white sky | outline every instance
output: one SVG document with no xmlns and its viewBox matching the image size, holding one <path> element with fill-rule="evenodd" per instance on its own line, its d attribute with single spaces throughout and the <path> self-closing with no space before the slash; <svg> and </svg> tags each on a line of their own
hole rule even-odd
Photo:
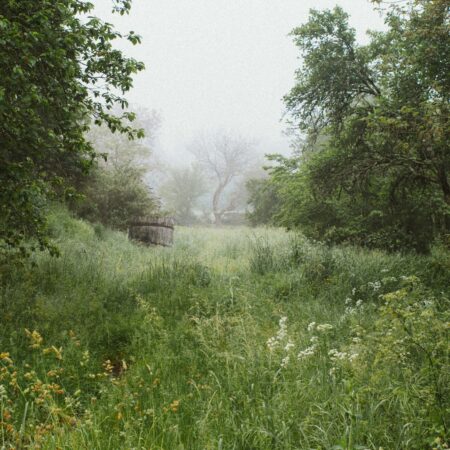
<svg viewBox="0 0 450 450">
<path fill-rule="evenodd" d="M 286 126 L 282 123 L 283 105 L 282 98 L 294 85 L 294 71 L 299 67 L 298 52 L 288 34 L 293 28 L 307 21 L 309 8 L 331 8 L 338 4 L 351 14 L 351 25 L 357 29 L 359 42 L 366 42 L 365 30 L 382 28 L 382 19 L 367 0 L 134 0 L 130 16 L 110 15 L 111 0 L 95 0 L 97 15 L 115 24 L 122 31 L 133 30 L 143 37 L 142 44 L 135 47 L 124 47 L 128 55 L 144 61 L 147 70 L 136 76 L 133 90 L 128 96 L 130 102 L 160 111 L 162 118 L 158 153 L 163 153 L 175 163 L 185 158 L 184 148 L 198 132 L 219 129 L 230 129 L 257 141 L 261 152 L 288 152 L 288 140 L 281 135 Z"/>
</svg>

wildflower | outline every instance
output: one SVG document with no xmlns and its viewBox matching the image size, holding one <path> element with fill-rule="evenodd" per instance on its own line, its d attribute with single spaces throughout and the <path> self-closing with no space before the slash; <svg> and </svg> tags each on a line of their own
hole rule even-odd
<svg viewBox="0 0 450 450">
<path fill-rule="evenodd" d="M 356 292 L 356 288 L 354 288 L 356 287 L 352 288 L 352 295 L 354 296 Z"/>
<path fill-rule="evenodd" d="M 272 337 L 267 340 L 267 347 L 268 347 L 270 351 L 272 351 L 276 348 L 277 344 L 277 342 L 276 337 Z"/>
<path fill-rule="evenodd" d="M 90 357 L 89 350 L 87 350 L 82 353 L 82 357 L 80 362 L 80 366 L 85 366 L 89 361 Z"/>
<path fill-rule="evenodd" d="M 363 303 L 363 301 L 364 300 L 361 299 L 357 300 L 356 305 L 356 307 L 361 307 Z"/>
<path fill-rule="evenodd" d="M 374 292 L 378 291 L 381 287 L 381 283 L 380 281 L 376 281 L 374 282 L 370 282 L 368 283 L 368 287 L 372 288 Z"/>
<path fill-rule="evenodd" d="M 60 373 L 64 372 L 62 368 L 59 369 L 53 369 L 48 371 L 47 374 L 48 377 L 59 377 Z"/>
<path fill-rule="evenodd" d="M 330 324 L 324 323 L 326 324 L 321 324 L 317 325 L 317 331 L 321 332 L 323 331 L 325 332 L 333 329 L 333 326 Z"/>
<path fill-rule="evenodd" d="M 280 318 L 279 323 L 279 329 L 276 335 L 268 339 L 266 344 L 270 351 L 272 351 L 277 347 L 284 341 L 287 336 L 287 328 L 286 321 L 287 323 L 287 318 L 288 317 L 284 316 Z"/>
<path fill-rule="evenodd" d="M 335 361 L 339 360 L 343 360 L 348 359 L 349 356 L 347 352 L 341 352 L 336 349 L 332 349 L 328 352 L 328 356 L 329 354 L 331 360 Z"/>
<path fill-rule="evenodd" d="M 169 405 L 169 408 L 172 412 L 176 413 L 178 411 L 180 403 L 180 400 L 175 400 Z"/>
<path fill-rule="evenodd" d="M 316 322 L 312 322 L 308 325 L 307 329 L 309 332 L 314 331 L 316 326 Z"/>
<path fill-rule="evenodd" d="M 103 363 L 103 366 L 105 373 L 110 374 L 112 373 L 114 367 L 109 359 Z"/>
<path fill-rule="evenodd" d="M 7 392 L 5 387 L 3 386 L 5 385 L 0 384 L 0 401 L 7 399 Z"/>
<path fill-rule="evenodd" d="M 10 358 L 10 353 L 8 352 L 1 352 L 0 355 L 0 361 L 4 361 L 10 364 L 12 363 L 12 360 Z"/>
<path fill-rule="evenodd" d="M 345 305 L 350 305 L 352 303 L 352 299 L 349 297 L 348 296 L 345 300 Z"/>
<path fill-rule="evenodd" d="M 288 342 L 284 348 L 285 351 L 287 352 L 292 348 L 295 346 L 291 341 L 288 341 Z"/>
<path fill-rule="evenodd" d="M 281 368 L 286 368 L 289 363 L 290 359 L 290 358 L 291 357 L 287 356 L 283 358 L 280 365 Z"/>
<path fill-rule="evenodd" d="M 43 339 L 39 332 L 35 330 L 31 332 L 27 329 L 25 329 L 25 334 L 29 337 L 31 341 L 30 348 L 36 349 L 40 347 L 43 343 Z"/>
<path fill-rule="evenodd" d="M 310 341 L 312 344 L 316 344 L 318 341 L 318 337 L 316 336 L 312 336 L 310 339 Z"/>
<path fill-rule="evenodd" d="M 5 352 L 5 353 L 0 354 L 0 361 L 2 361 L 10 366 L 14 365 L 13 364 L 13 360 L 9 357 L 9 353 Z M 6 368 L 3 369 L 6 370 Z M 2 356 L 3 354 L 3 358 Z"/>
<path fill-rule="evenodd" d="M 59 348 L 59 349 L 54 346 L 50 347 L 43 350 L 43 354 L 45 355 L 53 353 L 54 354 L 56 359 L 61 360 L 62 360 L 62 347 Z"/>
<path fill-rule="evenodd" d="M 308 347 L 302 351 L 299 352 L 297 356 L 298 359 L 301 360 L 313 355 L 315 353 L 316 345 L 311 345 L 313 346 Z"/>
</svg>

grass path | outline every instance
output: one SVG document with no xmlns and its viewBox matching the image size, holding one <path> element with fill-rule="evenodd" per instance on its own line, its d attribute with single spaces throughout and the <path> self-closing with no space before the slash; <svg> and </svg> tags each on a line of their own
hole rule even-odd
<svg viewBox="0 0 450 450">
<path fill-rule="evenodd" d="M 177 228 L 174 248 L 147 248 L 129 243 L 124 235 L 73 220 L 63 210 L 55 213 L 51 228 L 63 251 L 59 260 L 38 254 L 35 267 L 4 271 L 0 300 L 2 312 L 0 338 L 0 391 L 2 420 L 0 442 L 5 448 L 92 449 L 406 449 L 445 448 L 448 371 L 448 300 L 449 255 L 441 250 L 428 257 L 389 255 L 352 249 L 329 249 L 280 230 Z M 405 323 L 413 333 L 405 333 Z"/>
</svg>

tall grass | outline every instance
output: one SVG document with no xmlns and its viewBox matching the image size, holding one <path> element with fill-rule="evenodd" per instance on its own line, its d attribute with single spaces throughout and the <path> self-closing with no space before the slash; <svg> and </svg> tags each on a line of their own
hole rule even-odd
<svg viewBox="0 0 450 450">
<path fill-rule="evenodd" d="M 405 449 L 446 448 L 448 417 L 448 304 L 450 261 L 447 251 L 439 248 L 429 257 L 391 255 L 348 248 L 328 248 L 280 230 L 177 228 L 174 248 L 149 248 L 128 242 L 126 236 L 70 218 L 64 210 L 53 212 L 52 233 L 62 251 L 59 259 L 36 254 L 32 265 L 3 272 L 0 294 L 1 321 L 0 338 L 0 445 L 6 448 L 123 449 Z"/>
</svg>

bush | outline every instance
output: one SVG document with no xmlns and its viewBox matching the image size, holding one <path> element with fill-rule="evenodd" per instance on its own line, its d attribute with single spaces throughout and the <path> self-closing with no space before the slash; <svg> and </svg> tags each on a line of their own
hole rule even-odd
<svg viewBox="0 0 450 450">
<path fill-rule="evenodd" d="M 129 163 L 109 168 L 97 168 L 82 190 L 84 199 L 73 205 L 76 212 L 79 216 L 93 222 L 99 222 L 104 225 L 119 230 L 126 230 L 130 219 L 140 216 L 150 215 L 158 209 L 158 203 L 151 190 L 142 180 L 142 173 L 140 169 Z"/>
</svg>

